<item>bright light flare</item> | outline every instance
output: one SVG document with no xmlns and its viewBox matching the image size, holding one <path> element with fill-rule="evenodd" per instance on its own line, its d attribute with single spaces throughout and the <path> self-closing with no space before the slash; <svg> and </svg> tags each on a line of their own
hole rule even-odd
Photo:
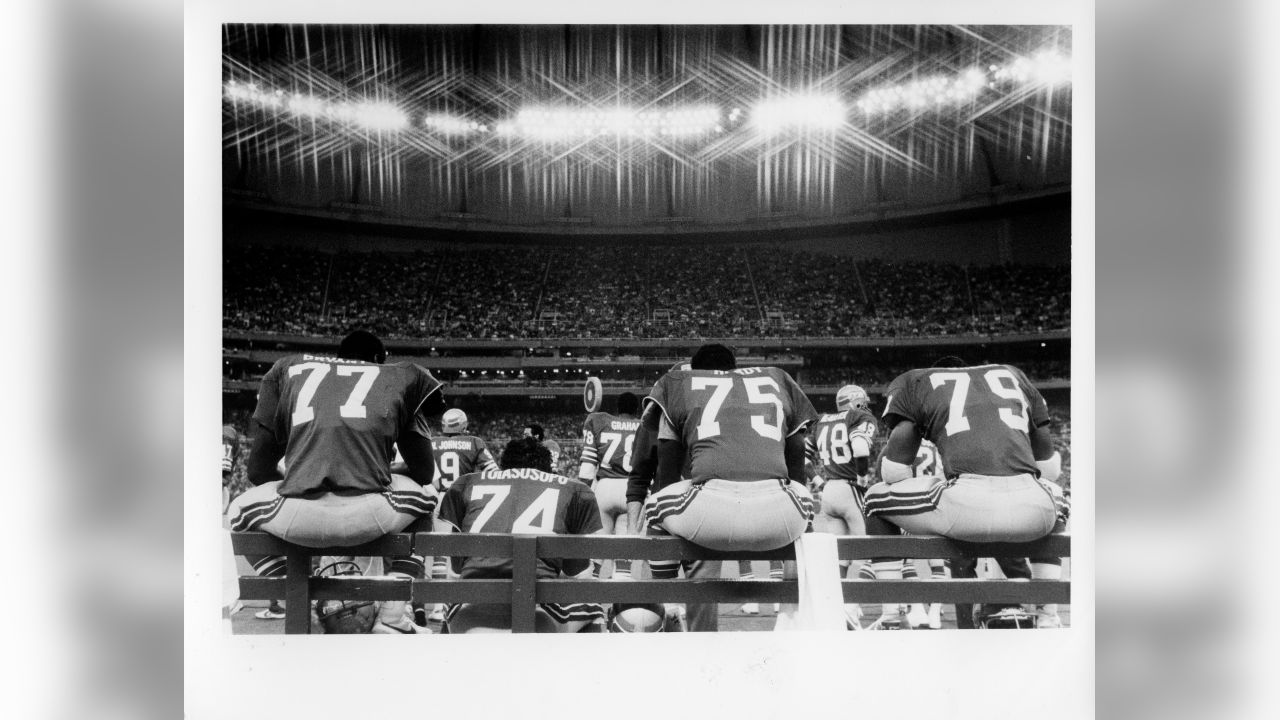
<svg viewBox="0 0 1280 720">
<path fill-rule="evenodd" d="M 750 120 L 753 127 L 763 134 L 773 134 L 790 128 L 829 130 L 836 129 L 844 123 L 846 116 L 846 108 L 835 95 L 807 94 L 769 100 L 757 104 L 751 112 Z"/>
<path fill-rule="evenodd" d="M 487 125 L 473 120 L 467 120 L 459 117 L 442 114 L 429 114 L 423 118 L 423 126 L 446 135 L 468 135 L 479 132 L 485 132 L 489 129 Z"/>
<path fill-rule="evenodd" d="M 1051 50 L 1045 50 L 1029 58 L 1018 58 L 1010 64 L 994 70 L 993 76 L 997 80 L 1010 80 L 1021 83 L 1032 83 L 1048 85 L 1057 85 L 1069 81 L 1071 77 L 1071 59 Z"/>
<path fill-rule="evenodd" d="M 1055 85 L 1071 82 L 1071 60 L 1052 50 L 1044 50 L 1032 57 L 1020 57 L 1005 65 L 992 64 L 986 70 L 974 66 L 955 76 L 936 75 L 897 85 L 873 89 L 863 94 L 855 105 L 866 114 L 888 113 L 905 108 L 916 110 L 960 104 L 974 100 L 986 89 L 1001 84 L 1025 84 Z"/>
<path fill-rule="evenodd" d="M 255 82 L 241 83 L 231 79 L 224 86 L 225 96 L 237 104 L 243 103 L 269 110 L 285 111 L 296 117 L 319 118 L 356 125 L 373 131 L 390 131 L 401 130 L 408 126 L 408 115 L 393 104 L 373 101 L 333 103 L 299 93 L 288 95 L 282 90 L 259 87 Z"/>
<path fill-rule="evenodd" d="M 515 135 L 547 141 L 575 140 L 598 136 L 642 138 L 647 137 L 694 138 L 714 132 L 722 121 L 721 111 L 716 107 L 692 106 L 660 110 L 639 110 L 624 107 L 607 110 L 586 110 L 559 108 L 523 108 L 513 120 L 499 123 L 495 130 L 501 135 Z"/>
</svg>

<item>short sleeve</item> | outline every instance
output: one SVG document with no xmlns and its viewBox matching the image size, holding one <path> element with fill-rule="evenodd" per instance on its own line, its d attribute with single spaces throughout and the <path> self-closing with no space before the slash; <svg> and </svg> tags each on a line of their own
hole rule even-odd
<svg viewBox="0 0 1280 720">
<path fill-rule="evenodd" d="M 565 522 L 566 529 L 569 534 L 582 535 L 594 534 L 602 529 L 600 514 L 595 495 L 590 489 L 584 485 L 575 491 L 568 504 Z"/>
<path fill-rule="evenodd" d="M 440 502 L 438 515 L 439 519 L 453 526 L 456 530 L 461 531 L 463 521 L 466 516 L 466 492 L 470 482 L 465 475 L 452 485 L 446 492 Z"/>
<path fill-rule="evenodd" d="M 1029 405 L 1028 411 L 1031 428 L 1037 428 L 1050 424 L 1050 419 L 1046 401 L 1036 387 L 1019 368 L 1009 367 L 1013 371 L 1027 398 Z"/>
<path fill-rule="evenodd" d="M 787 418 L 786 433 L 788 437 L 804 429 L 818 419 L 818 414 L 810 401 L 793 378 L 789 374 L 782 371 L 787 395 L 790 399 L 789 406 L 790 412 Z"/>
<path fill-rule="evenodd" d="M 278 407 L 280 400 L 282 379 L 285 372 L 284 368 L 288 363 L 288 358 L 281 358 L 272 367 L 261 381 L 258 394 L 257 403 L 253 416 L 254 421 L 274 435 L 277 442 L 284 442 L 287 438 L 283 436 L 283 430 L 280 426 L 278 418 Z"/>
<path fill-rule="evenodd" d="M 851 411 L 847 419 L 847 423 L 850 437 L 863 437 L 869 442 L 873 441 L 877 428 L 877 424 L 874 417 L 868 413 L 856 411 Z"/>
<path fill-rule="evenodd" d="M 476 438 L 476 443 L 478 448 L 477 459 L 477 464 L 480 469 L 485 471 L 498 469 L 497 463 L 484 441 L 480 438 Z"/>
<path fill-rule="evenodd" d="M 890 431 L 899 421 L 904 420 L 919 423 L 913 395 L 911 380 L 913 376 L 910 371 L 900 375 L 892 381 L 886 391 L 887 397 L 885 410 L 882 417 Z"/>
<path fill-rule="evenodd" d="M 658 380 L 650 394 L 645 400 L 646 404 L 651 403 L 657 406 L 665 419 L 678 428 L 679 422 L 677 416 L 678 410 L 674 405 L 678 400 L 679 381 L 669 373 Z"/>
<path fill-rule="evenodd" d="M 405 396 L 405 406 L 410 411 L 401 430 L 402 433 L 409 432 L 425 437 L 430 437 L 428 418 L 439 415 L 445 410 L 445 405 L 441 383 L 424 368 L 415 364 L 406 364 L 409 374 Z"/>
</svg>

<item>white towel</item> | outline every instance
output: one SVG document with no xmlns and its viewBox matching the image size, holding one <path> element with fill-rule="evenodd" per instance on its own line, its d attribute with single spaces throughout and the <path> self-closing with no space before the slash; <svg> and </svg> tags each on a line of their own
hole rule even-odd
<svg viewBox="0 0 1280 720">
<path fill-rule="evenodd" d="M 783 604 L 779 612 L 774 631 L 843 631 L 847 629 L 836 540 L 835 536 L 828 533 L 805 533 L 795 544 L 799 590 L 799 605 Z"/>
</svg>

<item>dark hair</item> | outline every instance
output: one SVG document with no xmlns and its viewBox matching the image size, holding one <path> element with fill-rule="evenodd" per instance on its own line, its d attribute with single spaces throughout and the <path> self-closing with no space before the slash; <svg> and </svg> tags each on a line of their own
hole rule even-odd
<svg viewBox="0 0 1280 720">
<path fill-rule="evenodd" d="M 969 365 L 961 358 L 954 355 L 949 355 L 936 359 L 931 367 L 940 368 L 957 368 L 966 367 Z"/>
<path fill-rule="evenodd" d="M 545 433 L 543 428 L 540 424 L 534 423 L 530 423 L 525 426 L 530 432 L 533 437 L 540 441 L 545 438 Z"/>
<path fill-rule="evenodd" d="M 386 360 L 387 354 L 381 341 L 373 334 L 364 330 L 355 330 L 348 334 L 342 341 L 338 353 L 339 358 L 359 360 L 376 363 L 381 363 Z"/>
<path fill-rule="evenodd" d="M 499 461 L 501 469 L 531 468 L 545 472 L 552 472 L 551 452 L 536 439 L 531 437 L 522 437 L 511 440 L 505 447 Z"/>
<path fill-rule="evenodd" d="M 640 406 L 640 400 L 638 396 L 630 392 L 625 392 L 617 397 L 617 408 L 618 414 L 630 415 L 634 415 L 638 414 Z"/>
<path fill-rule="evenodd" d="M 710 343 L 700 347 L 691 358 L 690 365 L 692 369 L 731 370 L 736 368 L 736 358 L 732 350 L 721 344 Z"/>
</svg>

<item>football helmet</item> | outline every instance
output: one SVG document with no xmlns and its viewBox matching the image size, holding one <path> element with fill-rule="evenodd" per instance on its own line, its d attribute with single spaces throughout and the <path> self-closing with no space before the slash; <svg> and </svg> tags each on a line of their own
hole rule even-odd
<svg viewBox="0 0 1280 720">
<path fill-rule="evenodd" d="M 616 604 L 611 608 L 609 624 L 609 632 L 620 633 L 636 633 L 661 632 L 665 629 L 666 611 L 662 604 Z"/>
<path fill-rule="evenodd" d="M 463 410 L 456 408 L 447 410 L 443 415 L 441 421 L 443 433 L 452 434 L 462 433 L 466 429 L 468 422 L 468 418 L 466 414 Z"/>
<path fill-rule="evenodd" d="M 1034 629 L 1036 625 L 1036 617 L 1019 605 L 997 605 L 976 606 L 974 610 L 976 623 L 978 627 L 985 629 Z"/>
<path fill-rule="evenodd" d="M 375 602 L 370 600 L 353 601 L 349 600 L 325 600 L 316 602 L 315 611 L 318 620 L 325 634 L 368 634 L 378 619 L 378 608 Z M 329 564 L 321 568 L 317 575 L 321 577 L 329 576 L 362 575 L 361 569 L 354 561 L 340 560 Z"/>
<path fill-rule="evenodd" d="M 851 384 L 841 387 L 837 393 L 836 398 L 837 410 L 842 411 L 852 408 L 867 409 L 869 405 L 869 397 L 865 391 L 859 386 Z"/>
</svg>

